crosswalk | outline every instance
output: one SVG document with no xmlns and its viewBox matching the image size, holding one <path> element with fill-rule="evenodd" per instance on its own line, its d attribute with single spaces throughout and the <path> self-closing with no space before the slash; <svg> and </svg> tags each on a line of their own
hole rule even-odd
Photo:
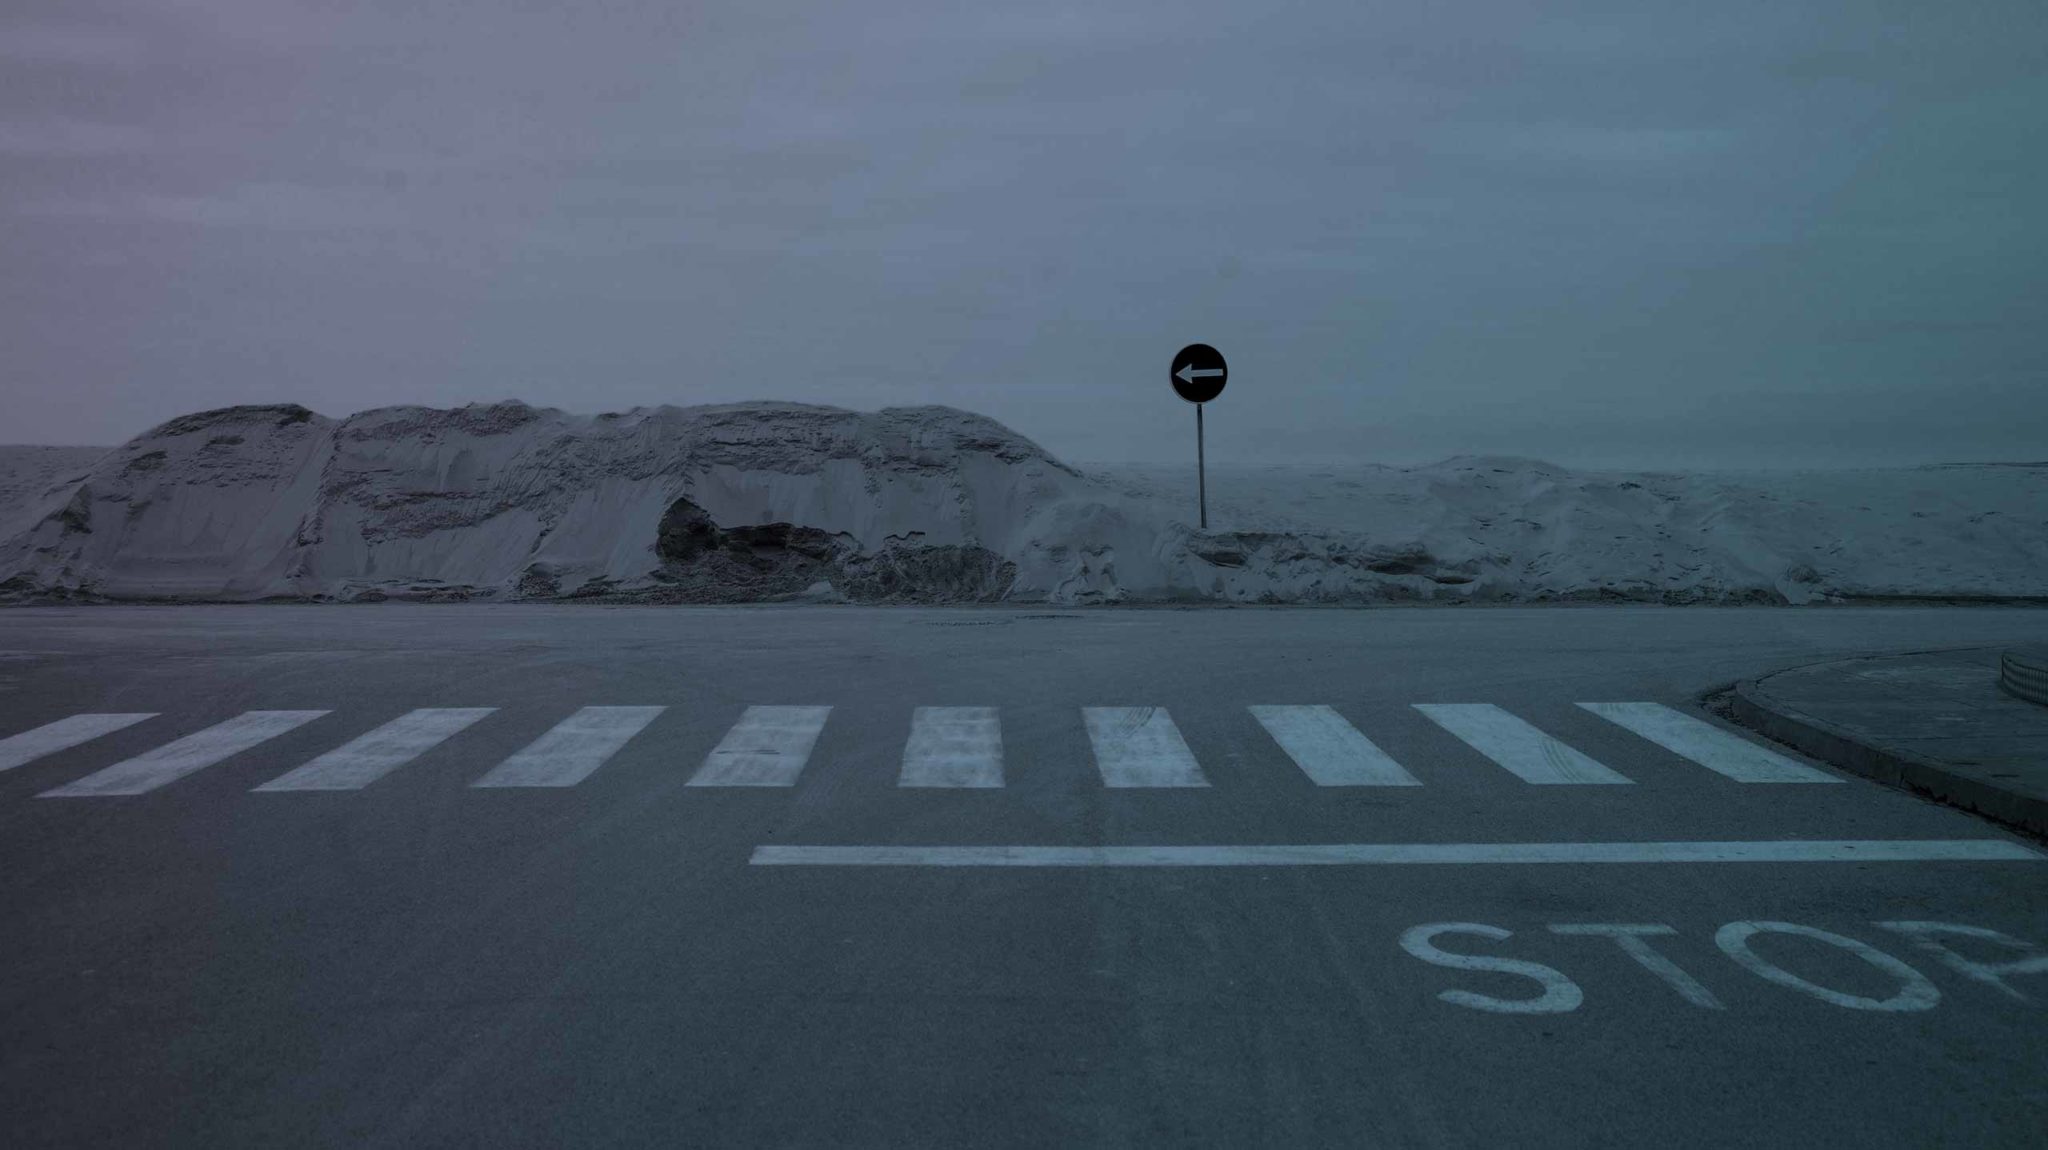
<svg viewBox="0 0 2048 1150">
<path fill-rule="evenodd" d="M 747 709 L 686 785 L 709 786 L 793 787 L 803 770 L 832 708 L 821 706 L 752 706 Z"/>
<path fill-rule="evenodd" d="M 361 789 L 494 712 L 496 708 L 463 708 L 459 709 L 419 709 L 406 714 L 255 789 L 259 791 L 334 790 Z"/>
<path fill-rule="evenodd" d="M 1248 710 L 1303 772 L 1318 786 L 1418 786 L 1421 782 L 1327 705 L 1298 706 L 1254 705 Z"/>
<path fill-rule="evenodd" d="M 330 715 L 326 710 L 252 710 L 187 734 L 48 790 L 40 798 L 101 798 L 147 794 Z M 264 793 L 359 791 L 491 719 L 496 707 L 414 709 L 251 788 Z M 1435 727 L 1526 785 L 1561 786 L 1631 784 L 1634 780 L 1498 705 L 1483 703 L 1411 703 Z M 1842 781 L 1696 716 L 1656 702 L 1580 702 L 1577 708 L 1727 780 L 1742 784 L 1810 784 Z M 1251 705 L 1244 710 L 1275 747 L 1316 787 L 1418 787 L 1424 783 L 1331 705 L 1317 705 Z M 666 706 L 583 706 L 470 782 L 472 788 L 568 788 L 585 781 L 666 714 Z M 708 788 L 791 788 L 804 776 L 834 709 L 829 706 L 747 706 L 687 779 L 686 786 Z M 911 714 L 896 783 L 903 788 L 999 789 L 1008 785 L 1000 708 L 989 706 L 919 706 Z M 1101 784 L 1114 789 L 1206 788 L 1211 781 L 1166 707 L 1090 706 L 1078 709 Z M 15 769 L 160 717 L 153 713 L 77 714 L 0 739 L 0 771 Z"/>
<path fill-rule="evenodd" d="M 593 773 L 666 709 L 659 706 L 626 707 L 588 706 L 575 713 L 471 784 L 478 788 L 574 786 Z"/>
<path fill-rule="evenodd" d="M 0 740 L 0 771 L 4 771 L 117 731 L 154 717 L 156 713 L 90 713 L 76 715 Z"/>
<path fill-rule="evenodd" d="M 253 710 L 106 768 L 71 783 L 44 793 L 44 797 L 96 797 L 145 794 L 249 749 L 329 713 L 325 711 Z"/>
<path fill-rule="evenodd" d="M 1113 788 L 1154 787 L 1205 787 L 1210 785 L 1166 709 L 1153 707 L 1087 707 L 1082 712 L 1103 784 Z"/>
<path fill-rule="evenodd" d="M 921 706 L 913 712 L 910 736 L 905 745 L 898 785 L 916 788 L 999 788 L 1005 785 L 999 708 L 982 706 Z"/>
<path fill-rule="evenodd" d="M 1416 704 L 1423 715 L 1527 783 L 1540 785 L 1627 784 L 1633 781 L 1492 704 Z"/>
</svg>

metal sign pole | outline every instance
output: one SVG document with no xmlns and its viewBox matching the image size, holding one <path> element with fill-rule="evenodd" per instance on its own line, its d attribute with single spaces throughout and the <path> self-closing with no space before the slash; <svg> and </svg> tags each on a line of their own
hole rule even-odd
<svg viewBox="0 0 2048 1150">
<path fill-rule="evenodd" d="M 1206 532 L 1207 527 L 1206 508 L 1206 484 L 1203 423 L 1203 409 L 1205 405 L 1198 403 L 1196 407 L 1197 417 L 1198 465 L 1198 494 L 1200 522 L 1200 528 Z"/>
</svg>

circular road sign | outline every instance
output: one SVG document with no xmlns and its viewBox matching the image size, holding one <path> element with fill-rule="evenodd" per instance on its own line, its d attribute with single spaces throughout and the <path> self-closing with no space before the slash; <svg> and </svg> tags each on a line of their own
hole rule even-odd
<svg viewBox="0 0 2048 1150">
<path fill-rule="evenodd" d="M 1173 358 L 1170 369 L 1170 381 L 1176 393 L 1186 401 L 1199 404 L 1213 400 L 1221 394 L 1227 381 L 1227 366 L 1221 353 L 1209 345 L 1197 343 L 1183 348 Z"/>
</svg>

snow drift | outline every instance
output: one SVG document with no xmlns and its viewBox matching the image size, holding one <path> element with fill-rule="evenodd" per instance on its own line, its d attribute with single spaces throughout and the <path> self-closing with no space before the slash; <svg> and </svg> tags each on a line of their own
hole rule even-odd
<svg viewBox="0 0 2048 1150">
<path fill-rule="evenodd" d="M 389 407 L 336 421 L 295 406 L 241 407 L 180 417 L 115 450 L 0 448 L 0 594 L 15 600 L 158 600 L 568 598 L 698 602 L 799 598 L 921 602 L 1306 602 L 1611 600 L 1800 602 L 1863 597 L 2048 598 L 2048 467 L 2016 465 L 1718 476 L 1573 472 L 1528 460 L 1462 458 L 1422 468 L 1211 469 L 1213 531 L 1190 528 L 1188 469 L 1072 468 L 991 419 L 939 406 L 863 412 L 781 403 L 645 409 L 589 417 L 505 403 L 449 410 Z"/>
</svg>

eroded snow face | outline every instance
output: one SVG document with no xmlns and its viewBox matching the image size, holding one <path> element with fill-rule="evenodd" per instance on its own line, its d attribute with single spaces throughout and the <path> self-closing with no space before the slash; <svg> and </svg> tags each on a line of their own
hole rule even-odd
<svg viewBox="0 0 2048 1150">
<path fill-rule="evenodd" d="M 724 602 L 794 597 L 872 602 L 902 601 L 928 603 L 990 602 L 1004 600 L 1016 581 L 1016 567 L 984 547 L 956 544 L 926 545 L 921 534 L 887 538 L 879 548 L 865 551 L 853 536 L 784 522 L 720 526 L 706 510 L 686 498 L 675 500 L 661 521 L 655 549 L 661 563 L 645 596 L 663 601 Z"/>
</svg>

